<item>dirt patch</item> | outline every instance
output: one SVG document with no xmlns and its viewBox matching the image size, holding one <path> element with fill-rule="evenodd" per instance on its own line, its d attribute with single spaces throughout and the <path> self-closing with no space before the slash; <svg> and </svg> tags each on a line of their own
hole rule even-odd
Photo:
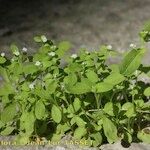
<svg viewBox="0 0 150 150">
<path fill-rule="evenodd" d="M 96 49 L 102 44 L 112 44 L 115 49 L 122 51 L 128 49 L 130 43 L 134 43 L 138 45 L 139 41 L 138 34 L 142 27 L 145 21 L 150 20 L 150 0 L 128 0 L 124 1 L 116 0 L 111 1 L 109 0 L 94 0 L 94 2 L 90 0 L 44 0 L 38 0 L 34 1 L 24 0 L 17 1 L 13 0 L 11 2 L 8 0 L 0 0 L 0 51 L 4 51 L 8 52 L 9 47 L 10 43 L 15 42 L 22 47 L 27 46 L 31 52 L 36 51 L 35 45 L 33 43 L 33 36 L 39 34 L 45 34 L 51 39 L 58 41 L 63 40 L 67 40 L 71 41 L 74 45 L 74 50 L 76 50 L 80 47 L 86 47 L 89 49 Z M 144 60 L 145 63 L 150 63 L 149 57 L 150 53 L 149 51 L 148 54 Z"/>
</svg>

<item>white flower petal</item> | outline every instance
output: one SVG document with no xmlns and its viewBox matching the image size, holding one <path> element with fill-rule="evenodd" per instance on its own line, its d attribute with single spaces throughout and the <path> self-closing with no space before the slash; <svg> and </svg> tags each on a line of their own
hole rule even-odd
<svg viewBox="0 0 150 150">
<path fill-rule="evenodd" d="M 34 89 L 34 84 L 32 82 L 29 86 L 30 89 Z"/>
<path fill-rule="evenodd" d="M 55 52 L 51 52 L 47 54 L 50 56 L 55 56 Z"/>
<path fill-rule="evenodd" d="M 72 58 L 74 59 L 77 58 L 77 54 L 72 54 L 71 57 Z"/>
<path fill-rule="evenodd" d="M 56 49 L 56 46 L 54 45 L 50 47 L 53 49 Z"/>
<path fill-rule="evenodd" d="M 112 50 L 112 45 L 108 45 L 107 48 L 108 50 Z"/>
<path fill-rule="evenodd" d="M 132 49 L 136 48 L 136 45 L 132 43 L 130 44 L 130 48 L 134 48 Z"/>
<path fill-rule="evenodd" d="M 41 62 L 40 61 L 36 61 L 35 64 L 36 66 L 40 66 L 41 64 Z"/>
<path fill-rule="evenodd" d="M 22 50 L 23 52 L 27 52 L 27 48 L 25 47 L 23 47 Z"/>
<path fill-rule="evenodd" d="M 3 51 L 1 54 L 1 57 L 5 57 L 5 53 Z"/>
<path fill-rule="evenodd" d="M 44 43 L 48 41 L 47 40 L 46 36 L 42 35 L 44 36 L 41 36 L 41 39 Z"/>
</svg>

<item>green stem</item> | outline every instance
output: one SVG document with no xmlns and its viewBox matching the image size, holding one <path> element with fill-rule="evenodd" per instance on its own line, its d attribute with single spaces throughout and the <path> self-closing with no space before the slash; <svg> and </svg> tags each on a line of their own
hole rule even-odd
<svg viewBox="0 0 150 150">
<path fill-rule="evenodd" d="M 128 99 L 126 94 L 123 90 L 124 99 L 125 97 L 126 102 L 128 102 Z"/>
<path fill-rule="evenodd" d="M 94 93 L 95 99 L 96 99 L 96 105 L 97 105 L 97 108 L 98 110 L 100 109 L 100 105 L 101 105 L 101 100 L 99 101 L 99 95 L 96 94 L 96 93 Z M 99 103 L 100 102 L 100 103 Z"/>
</svg>

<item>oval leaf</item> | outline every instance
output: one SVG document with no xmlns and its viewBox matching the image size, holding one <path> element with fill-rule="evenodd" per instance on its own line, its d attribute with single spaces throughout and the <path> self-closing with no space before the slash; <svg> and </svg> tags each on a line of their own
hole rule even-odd
<svg viewBox="0 0 150 150">
<path fill-rule="evenodd" d="M 5 136 L 11 134 L 14 129 L 14 127 L 6 127 L 0 134 L 1 135 Z"/>
<path fill-rule="evenodd" d="M 123 60 L 120 66 L 120 73 L 126 76 L 129 76 L 137 70 L 141 63 L 141 60 L 145 51 L 144 49 L 134 49 L 128 53 Z"/>
<path fill-rule="evenodd" d="M 150 96 L 150 87 L 146 88 L 144 91 L 144 95 L 146 96 Z"/>
<path fill-rule="evenodd" d="M 61 119 L 62 119 L 62 115 L 60 109 L 55 105 L 52 106 L 51 114 L 52 118 L 56 123 L 60 123 Z"/>
<path fill-rule="evenodd" d="M 35 115 L 37 119 L 42 119 L 45 115 L 45 106 L 41 100 L 37 102 L 36 101 L 35 108 Z"/>
<path fill-rule="evenodd" d="M 99 93 L 101 93 L 109 91 L 112 89 L 113 89 L 113 85 L 105 82 L 102 82 L 97 84 L 95 85 L 97 86 L 93 87 L 94 92 Z"/>
<path fill-rule="evenodd" d="M 75 130 L 74 134 L 74 138 L 77 139 L 81 139 L 87 132 L 85 128 L 83 127 L 79 127 Z"/>
<path fill-rule="evenodd" d="M 1 120 L 3 123 L 7 123 L 11 121 L 12 121 L 16 114 L 16 105 L 15 104 L 11 104 L 5 108 L 4 109 L 1 114 Z"/>
<path fill-rule="evenodd" d="M 118 139 L 117 133 L 117 129 L 114 123 L 109 119 L 105 117 L 103 119 L 103 125 L 104 133 L 107 138 L 107 141 L 110 143 L 116 142 Z"/>
<path fill-rule="evenodd" d="M 104 78 L 104 82 L 114 85 L 116 85 L 124 81 L 125 79 L 125 77 L 119 73 L 115 72 L 111 74 L 105 79 Z"/>
</svg>

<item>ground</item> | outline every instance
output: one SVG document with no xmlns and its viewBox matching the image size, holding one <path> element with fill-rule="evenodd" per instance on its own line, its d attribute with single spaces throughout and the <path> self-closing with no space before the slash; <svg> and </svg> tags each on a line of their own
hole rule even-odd
<svg viewBox="0 0 150 150">
<path fill-rule="evenodd" d="M 25 46 L 28 47 L 31 52 L 36 50 L 35 46 L 33 43 L 33 36 L 37 35 L 44 34 L 49 38 L 56 41 L 65 40 L 70 40 L 74 45 L 73 51 L 77 51 L 79 47 L 86 47 L 91 50 L 96 49 L 103 44 L 111 44 L 114 48 L 118 50 L 123 51 L 128 49 L 130 43 L 140 44 L 138 34 L 142 27 L 145 22 L 146 21 L 150 20 L 150 1 L 148 0 L 106 0 L 94 0 L 94 2 L 90 0 L 43 0 L 32 0 L 34 1 L 26 0 L 17 1 L 0 0 L 0 51 L 8 51 L 10 43 L 15 42 L 21 47 Z M 150 50 L 143 61 L 148 64 L 150 61 L 149 57 L 150 55 Z"/>
</svg>

